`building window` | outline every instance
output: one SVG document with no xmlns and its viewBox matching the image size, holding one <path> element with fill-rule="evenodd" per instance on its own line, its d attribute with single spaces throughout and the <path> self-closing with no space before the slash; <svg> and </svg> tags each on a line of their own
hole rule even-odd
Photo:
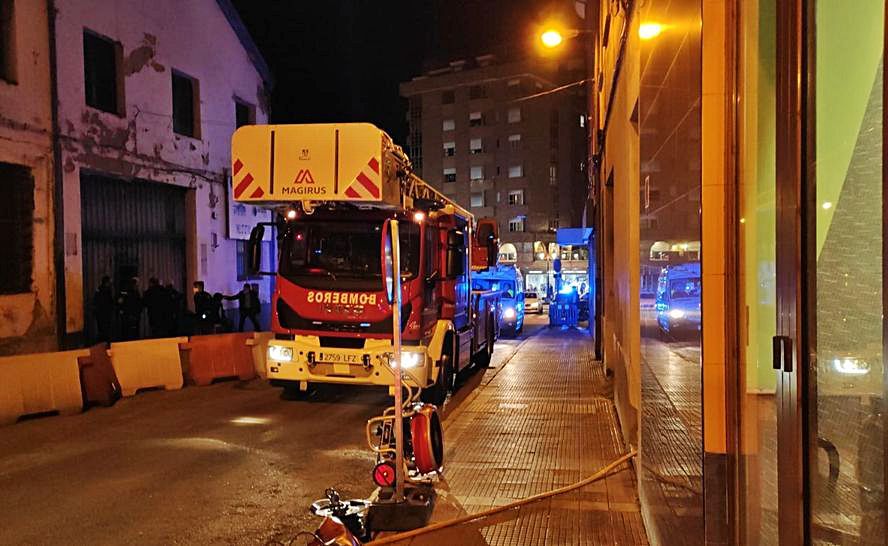
<svg viewBox="0 0 888 546">
<path fill-rule="evenodd" d="M 509 232 L 525 232 L 525 217 L 521 216 L 520 217 L 516 217 L 509 220 Z"/>
<path fill-rule="evenodd" d="M 550 185 L 557 185 L 557 165 L 551 164 L 549 167 L 549 181 Z"/>
<path fill-rule="evenodd" d="M 83 39 L 85 98 L 87 105 L 100 110 L 119 115 L 123 113 L 122 81 L 120 77 L 119 64 L 121 57 L 121 51 L 120 44 L 87 30 L 83 31 Z"/>
<path fill-rule="evenodd" d="M 455 155 L 455 151 L 456 145 L 453 141 L 443 142 L 443 148 L 444 156 L 451 157 Z"/>
<path fill-rule="evenodd" d="M 14 0 L 0 0 L 0 79 L 4 80 L 10 83 L 16 83 L 15 65 L 14 20 Z"/>
<path fill-rule="evenodd" d="M 237 280 L 242 281 L 249 278 L 247 273 L 248 269 L 247 265 L 247 241 L 241 240 L 236 240 L 236 268 Z"/>
<path fill-rule="evenodd" d="M 510 178 L 519 178 L 523 176 L 523 165 L 514 165 L 509 167 L 508 176 Z"/>
<path fill-rule="evenodd" d="M 511 134 L 508 138 L 510 151 L 517 152 L 521 150 L 521 134 Z"/>
<path fill-rule="evenodd" d="M 483 125 L 483 118 L 481 112 L 471 112 L 469 115 L 469 123 L 471 127 L 477 127 Z"/>
<path fill-rule="evenodd" d="M 524 205 L 524 190 L 510 190 L 508 194 L 508 203 L 511 205 Z"/>
<path fill-rule="evenodd" d="M 586 115 L 584 114 L 580 114 L 579 117 L 579 127 L 584 128 L 586 127 Z"/>
<path fill-rule="evenodd" d="M 455 101 L 455 92 L 452 90 L 447 90 L 442 92 L 441 99 L 441 104 L 453 104 Z"/>
<path fill-rule="evenodd" d="M 443 168 L 444 182 L 456 182 L 456 168 Z"/>
<path fill-rule="evenodd" d="M 255 107 L 247 102 L 235 99 L 235 114 L 236 128 L 243 127 L 241 126 L 255 124 Z"/>
<path fill-rule="evenodd" d="M 443 119 L 442 127 L 443 131 L 451 131 L 455 129 L 455 121 L 452 119 L 445 119 L 444 121 Z"/>
<path fill-rule="evenodd" d="M 475 154 L 479 154 L 483 152 L 482 139 L 480 138 L 474 138 L 470 140 L 470 153 L 474 155 Z"/>
<path fill-rule="evenodd" d="M 508 109 L 507 119 L 508 123 L 517 123 L 521 121 L 521 109 L 517 107 Z"/>
<path fill-rule="evenodd" d="M 472 85 L 469 89 L 469 95 L 470 99 L 479 99 L 486 98 L 487 94 L 486 87 L 482 85 Z"/>
<path fill-rule="evenodd" d="M 481 180 L 484 178 L 483 171 L 483 166 L 472 166 L 470 170 L 470 180 Z"/>
<path fill-rule="evenodd" d="M 200 138 L 199 106 L 199 88 L 198 81 L 178 71 L 172 71 L 173 132 L 189 137 Z"/>
<path fill-rule="evenodd" d="M 3 251 L 0 255 L 0 294 L 13 294 L 31 292 L 32 275 L 33 241 L 34 181 L 29 169 L 23 166 L 4 163 L 0 163 L 0 185 L 3 189 L 4 197 L 0 202 L 0 247 Z"/>
<path fill-rule="evenodd" d="M 484 192 L 477 192 L 471 194 L 471 203 L 470 201 L 471 207 L 477 208 L 485 206 Z"/>
<path fill-rule="evenodd" d="M 409 134 L 408 141 L 410 157 L 412 161 L 414 170 L 418 175 L 422 176 L 422 165 L 423 161 L 422 152 L 422 134 L 421 130 L 422 124 L 422 104 L 421 97 L 412 97 L 409 101 Z"/>
</svg>

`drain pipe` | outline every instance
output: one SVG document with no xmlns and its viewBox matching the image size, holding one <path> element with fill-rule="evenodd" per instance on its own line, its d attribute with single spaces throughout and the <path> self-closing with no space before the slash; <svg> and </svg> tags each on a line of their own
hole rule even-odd
<svg viewBox="0 0 888 546">
<path fill-rule="evenodd" d="M 64 196 L 58 104 L 59 95 L 58 90 L 57 52 L 56 41 L 56 8 L 54 0 L 47 0 L 46 5 L 48 24 L 50 81 L 51 98 L 53 193 L 53 263 L 54 261 L 56 329 L 58 349 L 67 349 L 67 312 L 66 299 L 64 229 Z"/>
</svg>

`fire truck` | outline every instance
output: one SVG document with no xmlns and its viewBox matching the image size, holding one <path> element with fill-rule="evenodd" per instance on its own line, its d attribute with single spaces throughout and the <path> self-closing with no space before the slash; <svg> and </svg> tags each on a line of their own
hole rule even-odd
<svg viewBox="0 0 888 546">
<path fill-rule="evenodd" d="M 382 247 L 388 221 L 397 220 L 400 245 L 402 368 L 407 383 L 422 390 L 422 400 L 441 405 L 454 387 L 457 373 L 473 364 L 488 365 L 499 332 L 496 319 L 498 294 L 471 290 L 471 274 L 495 264 L 499 241 L 495 219 L 475 220 L 472 214 L 416 176 L 407 155 L 380 128 L 364 123 L 339 124 L 269 125 L 244 126 L 237 130 L 232 139 L 232 191 L 235 201 L 273 209 L 275 221 L 253 227 L 247 249 L 248 270 L 258 272 L 266 226 L 276 232 L 278 257 L 276 274 L 272 316 L 273 340 L 269 342 L 266 367 L 269 380 L 298 396 L 315 383 L 393 386 L 393 375 L 386 361 L 393 355 L 393 315 L 382 273 Z"/>
</svg>

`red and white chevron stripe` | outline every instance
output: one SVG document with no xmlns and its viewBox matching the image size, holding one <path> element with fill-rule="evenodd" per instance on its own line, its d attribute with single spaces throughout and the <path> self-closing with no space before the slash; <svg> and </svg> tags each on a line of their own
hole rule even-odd
<svg viewBox="0 0 888 546">
<path fill-rule="evenodd" d="M 239 159 L 235 159 L 232 168 L 232 177 L 234 198 L 238 199 L 250 189 L 255 181 L 254 177 L 248 172 L 243 169 L 244 165 Z M 256 187 L 248 197 L 253 199 L 260 198 L 264 195 L 264 190 L 260 187 Z M 242 170 L 243 174 L 239 181 L 236 181 Z"/>
<path fill-rule="evenodd" d="M 379 163 L 376 158 L 371 158 L 368 163 L 345 190 L 345 195 L 353 199 L 379 199 L 381 192 L 380 188 L 375 184 L 371 178 L 371 171 L 377 175 L 379 174 Z"/>
</svg>

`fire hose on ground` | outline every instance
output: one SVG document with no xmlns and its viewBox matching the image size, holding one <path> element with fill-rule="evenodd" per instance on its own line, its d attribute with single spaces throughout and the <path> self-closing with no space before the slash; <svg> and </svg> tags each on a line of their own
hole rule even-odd
<svg viewBox="0 0 888 546">
<path fill-rule="evenodd" d="M 614 473 L 616 469 L 636 456 L 637 452 L 633 450 L 608 464 L 590 476 L 576 483 L 534 495 L 505 505 L 495 507 L 476 513 L 436 523 L 410 531 L 399 533 L 371 541 L 365 546 L 378 546 L 406 541 L 415 537 L 443 529 L 469 523 L 511 510 L 545 499 L 573 491 L 584 487 L 609 476 Z"/>
</svg>

